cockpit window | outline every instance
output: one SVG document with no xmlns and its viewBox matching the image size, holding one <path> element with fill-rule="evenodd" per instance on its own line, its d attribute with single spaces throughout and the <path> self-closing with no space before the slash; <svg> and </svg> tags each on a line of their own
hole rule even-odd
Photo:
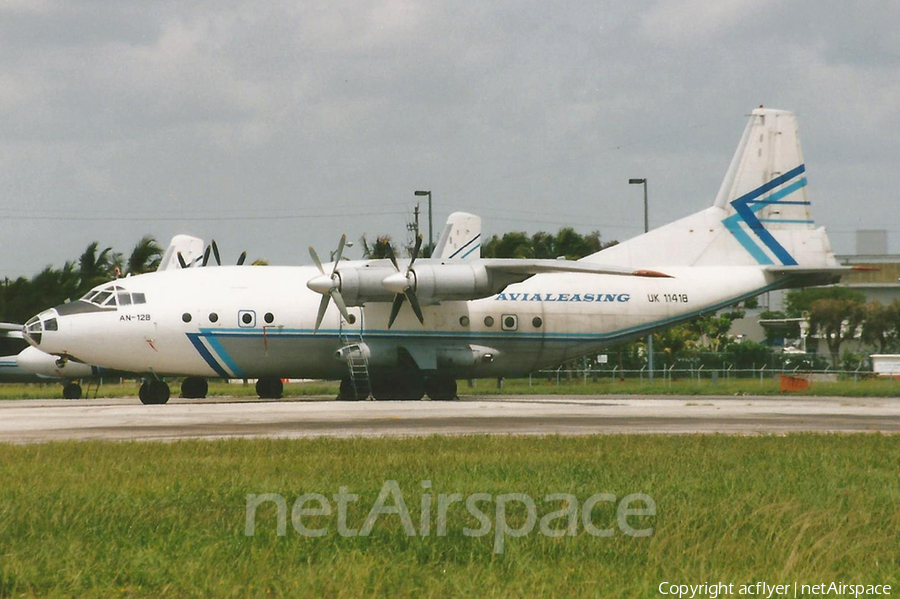
<svg viewBox="0 0 900 599">
<path fill-rule="evenodd" d="M 47 331 L 58 331 L 58 323 L 56 318 L 50 318 L 44 322 L 44 329 Z"/>
<path fill-rule="evenodd" d="M 35 316 L 25 323 L 25 333 L 29 339 L 35 342 L 34 343 L 40 345 L 42 338 L 42 324 L 39 318 Z"/>
<path fill-rule="evenodd" d="M 135 304 L 142 304 L 146 303 L 145 293 L 130 293 L 125 289 L 118 285 L 108 285 L 99 289 L 92 290 L 82 297 L 81 300 L 98 306 L 106 307 L 127 306 Z"/>
</svg>

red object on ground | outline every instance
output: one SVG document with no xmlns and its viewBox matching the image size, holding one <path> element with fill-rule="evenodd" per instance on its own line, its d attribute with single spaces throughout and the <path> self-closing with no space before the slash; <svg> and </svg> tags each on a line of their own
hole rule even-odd
<svg viewBox="0 0 900 599">
<path fill-rule="evenodd" d="M 809 380 L 806 378 L 787 375 L 781 375 L 780 380 L 781 381 L 780 388 L 781 392 L 786 392 L 807 390 L 809 387 Z"/>
</svg>

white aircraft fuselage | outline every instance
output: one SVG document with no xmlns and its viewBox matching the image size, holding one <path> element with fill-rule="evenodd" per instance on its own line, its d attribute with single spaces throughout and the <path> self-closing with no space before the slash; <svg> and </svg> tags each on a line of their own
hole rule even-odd
<svg viewBox="0 0 900 599">
<path fill-rule="evenodd" d="M 390 330 L 387 326 L 390 304 L 382 302 L 347 308 L 357 321 L 350 325 L 331 304 L 318 331 L 313 331 L 320 295 L 307 289 L 306 282 L 319 273 L 314 267 L 241 266 L 167 271 L 116 280 L 121 292 L 144 293 L 145 303 L 101 308 L 80 300 L 40 314 L 41 320 L 57 319 L 57 331 L 43 331 L 39 349 L 110 369 L 168 375 L 241 378 L 276 377 L 340 379 L 348 367 L 334 354 L 349 341 L 368 344 L 370 366 L 389 369 L 401 366 L 398 350 L 404 349 L 423 371 L 435 369 L 458 378 L 520 375 L 570 359 L 725 306 L 783 284 L 784 280 L 753 267 L 669 267 L 662 270 L 672 278 L 650 278 L 585 274 L 543 274 L 509 287 L 492 297 L 471 301 L 453 301 L 423 306 L 424 326 L 406 305 Z"/>
</svg>

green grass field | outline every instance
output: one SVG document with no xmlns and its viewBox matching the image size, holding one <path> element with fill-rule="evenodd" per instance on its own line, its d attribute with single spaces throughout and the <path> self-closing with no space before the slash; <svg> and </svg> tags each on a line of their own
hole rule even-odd
<svg viewBox="0 0 900 599">
<path fill-rule="evenodd" d="M 799 395 L 858 397 L 900 397 L 900 379 L 862 378 L 812 384 L 808 390 L 796 393 L 781 392 L 779 381 L 772 378 L 721 379 L 715 383 L 710 380 L 656 380 L 654 384 L 636 379 L 621 381 L 610 378 L 601 378 L 595 381 L 572 380 L 568 382 L 563 378 L 558 385 L 556 380 L 535 377 L 530 381 L 526 379 L 504 379 L 502 388 L 498 388 L 496 379 L 483 379 L 474 381 L 471 387 L 467 381 L 459 381 L 459 395 L 531 394 L 556 395 L 748 395 Z M 0 399 L 62 398 L 62 387 L 55 383 L 41 384 L 0 384 Z M 298 398 L 312 396 L 337 396 L 339 384 L 332 380 L 285 384 L 284 398 Z M 231 384 L 219 381 L 210 381 L 209 396 L 257 397 L 254 384 Z M 120 384 L 103 383 L 96 391 L 96 397 L 137 397 L 138 382 L 127 381 Z M 170 382 L 173 397 L 178 397 L 180 384 L 177 380 Z M 85 385 L 85 396 L 94 397 L 95 391 Z"/>
<path fill-rule="evenodd" d="M 900 585 L 900 438 L 877 435 L 798 435 L 783 437 L 664 436 L 528 437 L 437 437 L 404 439 L 236 440 L 163 443 L 66 443 L 0 447 L 0 597 L 242 597 L 353 596 L 378 594 L 408 596 L 656 596 L 660 582 L 813 583 L 832 581 Z M 300 536 L 288 522 L 285 536 L 276 535 L 276 508 L 270 503 L 258 508 L 255 537 L 244 536 L 246 494 L 279 493 L 291 504 L 303 493 L 318 492 L 330 498 L 343 486 L 361 497 L 348 511 L 347 525 L 359 529 L 385 480 L 397 480 L 417 527 L 421 494 L 458 493 L 525 493 L 537 500 L 539 518 L 563 504 L 540 501 L 549 493 L 572 493 L 581 502 L 597 492 L 650 495 L 656 503 L 656 516 L 631 516 L 635 528 L 653 527 L 651 537 L 590 536 L 578 520 L 578 535 L 551 539 L 536 532 L 505 540 L 504 553 L 494 553 L 494 536 L 464 537 L 462 530 L 480 523 L 458 503 L 448 509 L 447 536 L 406 536 L 398 515 L 381 516 L 368 537 L 338 536 L 336 516 L 307 516 L 304 525 L 328 529 L 319 539 Z M 601 502 L 593 512 L 593 523 L 602 529 L 615 524 L 614 504 Z M 513 528 L 525 522 L 524 507 L 510 503 L 507 520 Z M 494 520 L 491 502 L 480 506 Z"/>
</svg>

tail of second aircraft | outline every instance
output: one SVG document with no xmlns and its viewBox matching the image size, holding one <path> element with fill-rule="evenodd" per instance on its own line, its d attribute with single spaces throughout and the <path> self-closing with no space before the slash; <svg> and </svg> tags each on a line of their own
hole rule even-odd
<svg viewBox="0 0 900 599">
<path fill-rule="evenodd" d="M 812 216 L 805 170 L 795 114 L 787 111 L 760 108 L 753 111 L 712 207 L 587 257 L 585 261 L 637 267 L 688 266 L 764 266 L 771 269 L 828 269 L 838 266 L 824 228 L 816 228 Z"/>
</svg>

